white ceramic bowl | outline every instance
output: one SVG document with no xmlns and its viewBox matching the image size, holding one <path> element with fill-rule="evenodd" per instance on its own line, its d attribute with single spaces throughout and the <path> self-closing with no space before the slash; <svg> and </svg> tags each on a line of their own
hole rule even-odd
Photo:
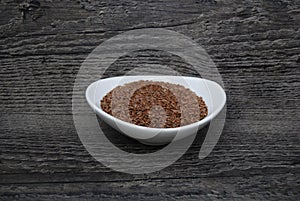
<svg viewBox="0 0 300 201">
<path fill-rule="evenodd" d="M 115 77 L 99 80 L 89 85 L 86 91 L 86 98 L 88 103 L 98 116 L 109 125 L 120 132 L 145 144 L 152 145 L 161 145 L 169 143 L 173 140 L 179 140 L 196 133 L 200 129 L 210 122 L 221 111 L 225 104 L 226 100 L 226 95 L 222 87 L 215 82 L 209 80 L 193 77 L 171 76 L 125 76 L 121 77 Z M 208 108 L 208 116 L 203 119 L 202 120 L 192 124 L 176 128 L 152 128 L 134 125 L 116 118 L 108 114 L 101 109 L 100 104 L 101 99 L 110 91 L 117 86 L 131 82 L 138 81 L 143 80 L 162 81 L 182 85 L 190 89 L 203 98 Z"/>
</svg>

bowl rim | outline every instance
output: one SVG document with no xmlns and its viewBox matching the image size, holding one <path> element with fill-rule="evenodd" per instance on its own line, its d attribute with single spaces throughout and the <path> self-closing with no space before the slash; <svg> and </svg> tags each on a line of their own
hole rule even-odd
<svg viewBox="0 0 300 201">
<path fill-rule="evenodd" d="M 175 76 L 153 75 L 142 76 L 139 75 L 135 76 L 118 76 L 100 79 L 92 83 L 86 88 L 85 95 L 87 101 L 91 108 L 97 113 L 97 112 L 102 115 L 113 121 L 115 121 L 117 125 L 119 123 L 129 127 L 134 127 L 141 130 L 156 131 L 156 132 L 160 131 L 171 132 L 178 131 L 182 129 L 186 129 L 191 128 L 198 127 L 203 124 L 205 124 L 209 122 L 218 115 L 223 108 L 225 106 L 227 97 L 226 96 L 225 90 L 217 83 L 213 81 L 206 79 L 197 77 L 181 76 Z M 135 77 L 139 77 L 148 78 L 151 80 L 150 78 L 157 77 L 180 77 L 186 79 L 198 79 L 206 81 L 204 82 L 209 82 L 216 85 L 220 90 L 221 91 L 223 96 L 222 103 L 216 107 L 216 109 L 210 114 L 201 120 L 190 124 L 174 128 L 155 128 L 136 125 L 119 119 L 103 111 L 102 108 L 97 106 L 91 99 L 88 94 L 92 89 L 93 86 L 104 80 L 115 79 L 119 79 L 124 77 L 128 77 L 126 78 Z M 129 79 L 128 82 L 122 83 L 122 85 L 116 85 L 114 88 L 118 86 L 122 86 L 123 84 L 137 81 L 139 80 L 130 81 Z M 188 89 L 192 90 L 191 88 Z"/>
</svg>

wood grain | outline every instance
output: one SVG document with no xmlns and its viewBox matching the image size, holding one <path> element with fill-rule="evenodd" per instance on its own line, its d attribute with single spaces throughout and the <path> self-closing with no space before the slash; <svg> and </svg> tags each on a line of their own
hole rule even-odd
<svg viewBox="0 0 300 201">
<path fill-rule="evenodd" d="M 0 8 L 0 149 L 0 200 L 162 200 L 297 200 L 300 196 L 300 145 L 299 105 L 300 93 L 299 71 L 300 51 L 300 5 L 298 1 L 286 0 L 242 0 L 183 0 L 135 1 L 131 0 L 75 1 L 41 0 L 39 8 L 26 10 L 24 19 L 19 8 L 23 0 L 2 0 Z M 115 172 L 105 167 L 90 156 L 81 143 L 77 135 L 72 118 L 72 95 L 74 81 L 82 62 L 93 49 L 107 39 L 125 31 L 151 27 L 162 27 L 187 35 L 205 48 L 216 64 L 223 79 L 228 99 L 226 123 L 221 138 L 211 154 L 203 160 L 198 160 L 198 153 L 208 128 L 201 130 L 189 151 L 175 163 L 161 171 L 146 175 L 131 175 Z M 106 75 L 109 77 L 123 74 L 134 65 L 172 66 L 185 75 L 196 76 L 195 72 L 181 59 L 158 51 L 148 50 L 126 55 L 115 62 Z M 118 148 L 134 153 L 153 152 L 159 148 L 145 146 L 116 132 L 101 121 L 101 126 L 110 134 L 109 138 Z"/>
</svg>

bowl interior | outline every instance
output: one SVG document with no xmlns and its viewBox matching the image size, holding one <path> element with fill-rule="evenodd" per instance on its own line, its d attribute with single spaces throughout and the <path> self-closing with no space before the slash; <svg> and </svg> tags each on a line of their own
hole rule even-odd
<svg viewBox="0 0 300 201">
<path fill-rule="evenodd" d="M 208 108 L 208 116 L 205 118 L 211 118 L 211 115 L 214 115 L 220 111 L 224 105 L 226 100 L 226 96 L 224 90 L 216 83 L 212 81 L 204 79 L 192 77 L 170 76 L 126 76 L 122 77 L 116 77 L 104 79 L 97 81 L 93 83 L 88 87 L 86 95 L 89 103 L 95 107 L 93 108 L 102 111 L 100 104 L 100 100 L 110 91 L 114 88 L 120 85 L 124 85 L 126 83 L 142 80 L 162 81 L 171 83 L 175 84 L 179 84 L 188 88 L 195 92 L 199 96 L 203 98 Z"/>
<path fill-rule="evenodd" d="M 204 79 L 192 77 L 170 76 L 128 76 L 124 77 L 116 77 L 99 80 L 91 84 L 86 91 L 86 97 L 87 101 L 97 115 L 112 127 L 128 136 L 138 140 L 144 144 L 157 145 L 166 144 L 174 140 L 180 140 L 196 132 L 196 131 L 204 126 L 219 113 L 225 104 L 226 100 L 226 94 L 220 85 L 212 81 Z M 185 126 L 173 128 L 152 128 L 135 125 L 118 119 L 108 114 L 101 109 L 100 102 L 106 94 L 116 87 L 131 82 L 138 81 L 141 80 L 163 81 L 175 84 L 179 84 L 188 88 L 203 98 L 208 108 L 208 116 L 200 121 Z"/>
</svg>

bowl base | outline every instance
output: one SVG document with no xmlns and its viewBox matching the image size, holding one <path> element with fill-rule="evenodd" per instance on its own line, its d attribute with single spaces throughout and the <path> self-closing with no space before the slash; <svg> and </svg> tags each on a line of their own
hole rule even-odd
<svg viewBox="0 0 300 201">
<path fill-rule="evenodd" d="M 167 143 L 152 143 L 139 140 L 138 139 L 139 142 L 145 145 L 152 146 L 161 146 L 169 144 Z"/>
</svg>

